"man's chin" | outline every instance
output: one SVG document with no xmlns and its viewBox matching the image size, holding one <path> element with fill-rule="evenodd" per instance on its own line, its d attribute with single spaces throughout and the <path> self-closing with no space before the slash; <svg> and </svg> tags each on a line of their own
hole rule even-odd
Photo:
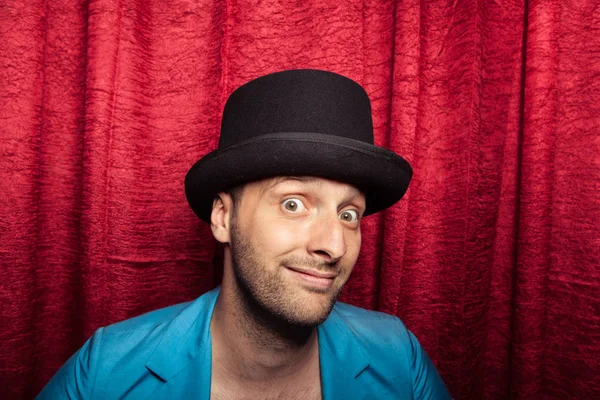
<svg viewBox="0 0 600 400">
<path fill-rule="evenodd" d="M 295 310 L 288 310 L 288 321 L 295 325 L 303 327 L 315 327 L 321 324 L 327 319 L 333 308 L 334 302 L 329 301 L 324 304 L 310 304 L 309 302 L 305 302 L 295 305 L 297 306 Z"/>
<path fill-rule="evenodd" d="M 325 321 L 328 317 L 328 313 L 327 315 L 315 317 L 301 317 L 295 316 L 287 320 L 289 324 L 301 328 L 315 328 Z"/>
</svg>

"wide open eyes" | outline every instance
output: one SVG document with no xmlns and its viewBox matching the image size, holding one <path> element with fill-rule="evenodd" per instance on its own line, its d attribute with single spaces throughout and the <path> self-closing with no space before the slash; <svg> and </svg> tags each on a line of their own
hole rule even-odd
<svg viewBox="0 0 600 400">
<path fill-rule="evenodd" d="M 288 212 L 295 213 L 297 213 L 305 211 L 306 209 L 303 202 L 299 199 L 295 198 L 291 198 L 284 200 L 282 203 L 283 208 Z"/>
<path fill-rule="evenodd" d="M 302 200 L 295 198 L 288 198 L 281 203 L 284 210 L 287 212 L 296 214 L 297 213 L 301 213 L 307 210 Z M 348 223 L 353 223 L 358 221 L 360 217 L 359 211 L 352 209 L 348 209 L 339 213 L 338 217 L 341 220 Z"/>
<path fill-rule="evenodd" d="M 354 222 L 358 221 L 359 217 L 358 211 L 354 210 L 343 210 L 339 215 L 339 217 L 342 221 L 347 222 Z"/>
</svg>

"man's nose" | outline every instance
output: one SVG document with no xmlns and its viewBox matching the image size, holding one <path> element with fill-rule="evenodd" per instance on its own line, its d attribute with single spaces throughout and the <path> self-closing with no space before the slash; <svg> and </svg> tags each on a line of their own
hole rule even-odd
<svg viewBox="0 0 600 400">
<path fill-rule="evenodd" d="M 347 250 L 347 246 L 344 231 L 343 222 L 336 216 L 324 218 L 319 218 L 312 224 L 308 249 L 311 254 L 316 254 L 322 260 L 328 263 L 334 263 L 343 257 Z"/>
</svg>

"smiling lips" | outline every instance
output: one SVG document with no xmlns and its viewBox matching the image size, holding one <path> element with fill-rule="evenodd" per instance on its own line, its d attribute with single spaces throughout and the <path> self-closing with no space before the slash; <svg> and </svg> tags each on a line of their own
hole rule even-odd
<svg viewBox="0 0 600 400">
<path fill-rule="evenodd" d="M 331 286 L 335 277 L 338 275 L 332 272 L 326 272 L 304 269 L 291 267 L 287 267 L 287 269 L 294 273 L 297 277 L 301 279 L 305 282 L 310 284 L 316 286 L 323 288 L 327 288 Z"/>
</svg>

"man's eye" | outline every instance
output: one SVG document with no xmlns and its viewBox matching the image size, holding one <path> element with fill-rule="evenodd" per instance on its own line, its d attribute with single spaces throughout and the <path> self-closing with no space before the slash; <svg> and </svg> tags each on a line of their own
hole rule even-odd
<svg viewBox="0 0 600 400">
<path fill-rule="evenodd" d="M 304 211 L 305 209 L 304 205 L 301 200 L 293 198 L 284 200 L 282 204 L 285 210 L 291 212 L 295 212 Z"/>
<path fill-rule="evenodd" d="M 347 210 L 340 213 L 339 216 L 340 219 L 346 222 L 354 222 L 358 220 L 359 216 L 358 212 L 354 210 Z"/>
</svg>

